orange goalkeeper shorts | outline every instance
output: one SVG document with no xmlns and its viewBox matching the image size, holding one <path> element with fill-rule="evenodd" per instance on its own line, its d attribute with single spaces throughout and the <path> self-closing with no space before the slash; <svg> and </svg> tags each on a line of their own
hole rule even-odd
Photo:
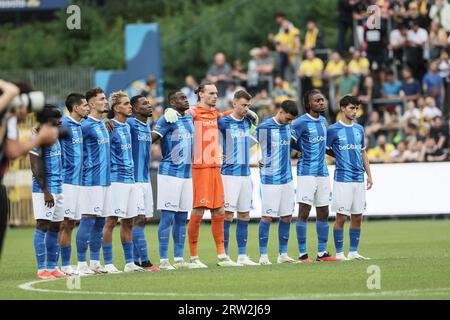
<svg viewBox="0 0 450 320">
<path fill-rule="evenodd" d="M 224 192 L 221 173 L 221 168 L 204 168 L 198 169 L 192 169 L 193 187 L 193 196 L 194 200 L 193 207 L 195 208 L 204 207 L 210 209 L 216 209 L 220 208 L 224 206 Z"/>
</svg>

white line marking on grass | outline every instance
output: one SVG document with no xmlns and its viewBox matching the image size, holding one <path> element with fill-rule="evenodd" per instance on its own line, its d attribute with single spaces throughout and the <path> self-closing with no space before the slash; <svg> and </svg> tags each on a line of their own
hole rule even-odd
<svg viewBox="0 0 450 320">
<path fill-rule="evenodd" d="M 264 298 L 276 300 L 285 300 L 292 299 L 299 300 L 303 299 L 307 300 L 312 299 L 328 299 L 343 297 L 353 298 L 386 297 L 398 296 L 411 297 L 423 295 L 427 296 L 444 295 L 450 295 L 450 288 L 418 289 L 390 291 L 368 292 L 338 293 L 323 293 L 297 294 L 275 297 L 272 295 L 252 293 L 247 294 L 243 293 L 238 294 L 230 293 L 181 293 L 159 292 L 116 292 L 94 291 L 64 290 L 58 290 L 34 288 L 34 285 L 52 282 L 59 279 L 51 279 L 47 280 L 41 280 L 25 283 L 18 286 L 22 290 L 35 292 L 48 293 L 59 293 L 68 294 L 109 296 L 130 296 L 175 297 L 204 297 L 208 298 L 217 297 L 242 299 L 243 295 L 246 298 Z"/>
</svg>

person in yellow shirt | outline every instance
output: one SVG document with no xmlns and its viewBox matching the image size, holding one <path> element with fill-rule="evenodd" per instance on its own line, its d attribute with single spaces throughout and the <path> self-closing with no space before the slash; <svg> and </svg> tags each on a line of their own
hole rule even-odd
<svg viewBox="0 0 450 320">
<path fill-rule="evenodd" d="M 344 71 L 344 68 L 346 64 L 339 53 L 337 52 L 333 52 L 330 60 L 327 64 L 327 65 L 325 69 L 325 76 L 328 78 L 337 78 L 343 75 Z"/>
<path fill-rule="evenodd" d="M 322 81 L 322 77 L 324 66 L 324 64 L 322 60 L 316 57 L 313 50 L 308 50 L 306 53 L 306 59 L 301 63 L 298 74 L 302 81 L 302 91 L 306 92 L 312 89 L 321 89 L 323 84 Z"/>
<path fill-rule="evenodd" d="M 287 19 L 283 19 L 281 23 L 281 27 L 279 32 L 275 35 L 274 40 L 277 52 L 279 53 L 280 59 L 280 72 L 284 79 L 285 75 L 286 69 L 292 65 L 295 65 L 296 61 L 299 57 L 301 45 L 300 36 L 300 30 L 292 25 Z"/>
<path fill-rule="evenodd" d="M 353 54 L 352 60 L 349 63 L 349 68 L 351 73 L 360 76 L 366 76 L 369 74 L 370 70 L 369 71 L 370 64 L 368 59 L 364 57 L 361 56 L 361 52 L 359 50 L 355 50 Z"/>
<path fill-rule="evenodd" d="M 310 20 L 307 24 L 307 30 L 305 36 L 303 49 L 305 52 L 310 49 L 319 49 L 324 47 L 323 40 L 323 35 L 322 33 L 317 26 L 315 21 Z"/>
<path fill-rule="evenodd" d="M 368 155 L 370 162 L 377 162 L 379 163 L 384 162 L 388 159 L 391 154 L 395 149 L 394 145 L 387 143 L 386 136 L 382 134 L 378 137 L 377 141 L 377 145 L 375 148 L 371 149 L 368 151 Z"/>
</svg>

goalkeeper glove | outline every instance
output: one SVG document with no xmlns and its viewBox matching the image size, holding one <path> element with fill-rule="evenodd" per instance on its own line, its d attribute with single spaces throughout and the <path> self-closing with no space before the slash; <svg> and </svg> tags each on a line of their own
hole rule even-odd
<svg viewBox="0 0 450 320">
<path fill-rule="evenodd" d="M 257 114 L 251 110 L 248 110 L 247 114 L 246 114 L 245 118 L 251 121 L 252 125 L 256 127 L 259 123 L 259 118 Z"/>
<path fill-rule="evenodd" d="M 174 123 L 178 121 L 178 115 L 177 111 L 172 108 L 167 108 L 164 114 L 164 116 L 165 120 L 169 123 Z"/>
</svg>

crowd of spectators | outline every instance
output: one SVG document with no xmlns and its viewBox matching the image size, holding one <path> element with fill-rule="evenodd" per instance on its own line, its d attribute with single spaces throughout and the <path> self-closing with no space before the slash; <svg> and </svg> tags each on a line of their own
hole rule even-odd
<svg viewBox="0 0 450 320">
<path fill-rule="evenodd" d="M 302 94 L 311 89 L 320 89 L 329 99 L 329 110 L 326 115 L 330 123 L 340 120 L 338 104 L 340 98 L 349 94 L 358 96 L 363 103 L 358 120 L 366 129 L 369 159 L 373 162 L 448 161 L 449 138 L 450 74 L 450 5 L 447 0 L 338 0 L 337 7 L 338 18 L 336 51 L 326 47 L 324 33 L 314 20 L 308 21 L 304 29 L 296 24 L 295 16 L 290 19 L 282 11 L 274 14 L 274 33 L 267 36 L 267 42 L 249 51 L 248 56 L 230 62 L 222 51 L 217 53 L 204 78 L 215 82 L 219 91 L 218 109 L 225 110 L 230 107 L 234 92 L 243 88 L 247 89 L 254 97 L 253 106 L 263 120 L 275 115 L 280 104 L 287 99 L 299 101 Z M 183 89 L 192 105 L 196 103 L 195 89 L 198 84 L 192 75 L 188 75 Z M 377 10 L 370 9 L 371 5 L 376 5 Z M 379 15 L 380 19 L 371 19 L 375 15 Z M 372 25 L 374 21 L 380 21 L 379 25 Z"/>
</svg>

